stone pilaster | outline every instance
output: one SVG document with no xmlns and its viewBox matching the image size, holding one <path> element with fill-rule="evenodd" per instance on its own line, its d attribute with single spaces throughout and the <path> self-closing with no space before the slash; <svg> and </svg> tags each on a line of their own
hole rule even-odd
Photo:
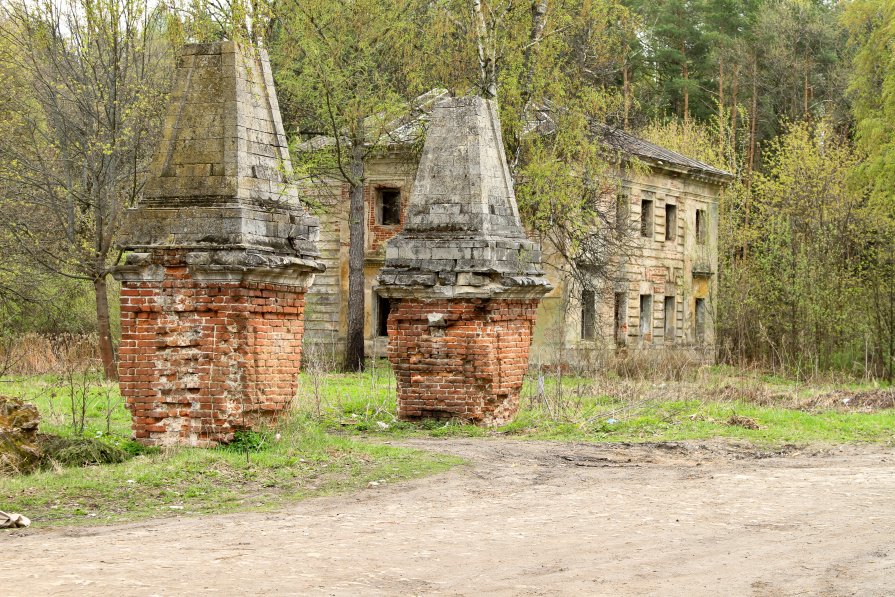
<svg viewBox="0 0 895 597">
<path fill-rule="evenodd" d="M 500 424 L 512 419 L 518 408 L 519 394 L 526 369 L 538 302 L 551 288 L 540 268 L 540 251 L 522 229 L 503 146 L 495 104 L 479 97 L 442 99 L 434 109 L 402 232 L 387 243 L 385 264 L 378 279 L 377 292 L 395 301 L 388 318 L 389 354 L 397 379 L 398 409 L 400 418 L 455 418 L 480 424 Z"/>
<path fill-rule="evenodd" d="M 179 62 L 162 139 L 142 201 L 128 215 L 121 245 L 129 254 L 114 274 L 122 283 L 121 300 L 122 338 L 119 367 L 121 390 L 132 413 L 135 438 L 147 444 L 213 445 L 230 441 L 236 431 L 273 421 L 291 402 L 296 392 L 303 328 L 304 296 L 317 271 L 322 271 L 315 244 L 319 223 L 303 209 L 295 186 L 288 181 L 289 154 L 266 54 L 229 42 L 187 45 Z"/>
</svg>

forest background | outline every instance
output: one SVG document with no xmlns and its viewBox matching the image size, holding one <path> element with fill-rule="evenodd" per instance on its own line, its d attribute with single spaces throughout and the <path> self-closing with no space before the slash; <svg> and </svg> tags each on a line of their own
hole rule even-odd
<svg viewBox="0 0 895 597">
<path fill-rule="evenodd" d="M 719 292 L 714 301 L 719 360 L 800 374 L 830 372 L 891 381 L 895 373 L 895 3 L 891 0 L 362 0 L 283 0 L 225 3 L 209 0 L 160 3 L 137 0 L 1 0 L 0 19 L 0 375 L 24 365 L 27 337 L 58 348 L 73 336 L 93 336 L 107 375 L 114 378 L 117 295 L 109 273 L 121 256 L 115 246 L 124 210 L 139 201 L 149 162 L 157 144 L 178 47 L 186 42 L 227 38 L 264 45 L 270 52 L 286 126 L 294 146 L 317 134 L 330 134 L 344 142 L 344 151 L 295 157 L 296 175 L 312 182 L 324 175 L 343 180 L 353 192 L 363 185 L 365 164 L 386 142 L 386 127 L 418 95 L 437 87 L 498 97 L 505 141 L 525 222 L 534 232 L 563 231 L 571 262 L 599 264 L 607 248 L 593 242 L 610 222 L 598 199 L 615 191 L 607 176 L 613 165 L 592 134 L 597 126 L 618 127 L 733 173 L 736 180 L 721 198 Z M 548 110 L 557 128 L 552 136 L 528 135 L 533 113 Z M 348 340 L 346 365 L 363 365 L 363 355 Z"/>
</svg>

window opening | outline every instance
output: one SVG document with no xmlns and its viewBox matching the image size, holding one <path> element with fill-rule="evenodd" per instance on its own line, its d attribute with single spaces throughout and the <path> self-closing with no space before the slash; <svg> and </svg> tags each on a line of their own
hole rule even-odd
<svg viewBox="0 0 895 597">
<path fill-rule="evenodd" d="M 614 298 L 614 335 L 616 343 L 620 345 L 625 344 L 626 338 L 627 303 L 625 293 L 615 293 Z"/>
<path fill-rule="evenodd" d="M 642 199 L 641 204 L 641 237 L 648 237 L 652 236 L 653 228 L 653 207 L 654 203 L 652 199 Z"/>
<path fill-rule="evenodd" d="M 676 333 L 675 324 L 676 317 L 675 300 L 675 296 L 666 296 L 664 300 L 664 324 L 665 342 L 670 343 L 674 342 Z"/>
<path fill-rule="evenodd" d="M 651 340 L 652 326 L 652 295 L 640 295 L 640 328 L 641 338 L 645 341 Z"/>
<path fill-rule="evenodd" d="M 695 231 L 696 235 L 696 244 L 705 244 L 706 240 L 707 227 L 706 216 L 706 211 L 703 209 L 697 209 L 696 212 Z"/>
<path fill-rule="evenodd" d="M 391 303 L 390 299 L 381 296 L 377 294 L 376 309 L 377 314 L 376 321 L 376 336 L 381 337 L 386 337 L 388 334 L 388 318 L 391 308 Z"/>
<path fill-rule="evenodd" d="M 677 225 L 677 209 L 675 204 L 666 204 L 665 213 L 665 240 L 672 241 L 676 239 Z"/>
<path fill-rule="evenodd" d="M 400 189 L 394 188 L 379 188 L 377 191 L 377 223 L 381 225 L 399 225 L 401 222 L 401 193 Z"/>
<path fill-rule="evenodd" d="M 706 307 L 705 298 L 697 298 L 695 301 L 695 336 L 697 343 L 702 343 L 705 341 Z"/>
<path fill-rule="evenodd" d="M 581 294 L 581 340 L 593 340 L 595 335 L 596 312 L 595 311 L 595 291 L 584 289 Z"/>
</svg>

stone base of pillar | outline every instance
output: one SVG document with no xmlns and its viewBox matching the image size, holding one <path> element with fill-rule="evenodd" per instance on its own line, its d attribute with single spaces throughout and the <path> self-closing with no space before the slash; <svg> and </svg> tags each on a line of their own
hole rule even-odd
<svg viewBox="0 0 895 597">
<path fill-rule="evenodd" d="M 400 299 L 391 309 L 388 320 L 389 356 L 397 381 L 398 417 L 404 420 L 435 419 L 455 419 L 470 423 L 492 426 L 501 425 L 513 419 L 519 408 L 519 396 L 526 371 L 539 299 L 452 299 L 438 300 Z"/>
<path fill-rule="evenodd" d="M 121 290 L 122 339 L 119 351 L 120 388 L 133 417 L 134 438 L 147 445 L 211 446 L 232 441 L 235 432 L 274 422 L 277 416 L 290 406 L 297 390 L 302 341 L 305 286 L 238 280 L 203 281 L 195 278 L 177 251 L 154 254 L 155 275 L 146 280 L 124 279 Z"/>
</svg>

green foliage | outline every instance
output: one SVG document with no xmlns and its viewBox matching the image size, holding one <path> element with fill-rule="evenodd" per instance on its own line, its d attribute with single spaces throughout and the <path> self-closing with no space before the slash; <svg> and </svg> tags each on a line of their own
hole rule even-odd
<svg viewBox="0 0 895 597">
<path fill-rule="evenodd" d="M 850 41 L 855 51 L 850 91 L 853 100 L 856 123 L 855 141 L 858 147 L 866 156 L 854 170 L 853 184 L 867 195 L 867 227 L 865 234 L 870 238 L 871 248 L 864 261 L 865 273 L 872 298 L 871 303 L 875 320 L 873 327 L 875 356 L 887 373 L 889 380 L 895 378 L 895 41 L 895 3 L 884 1 L 855 0 L 848 5 L 842 19 L 850 34 Z"/>
<path fill-rule="evenodd" d="M 379 151 L 389 141 L 386 136 L 395 121 L 407 108 L 406 102 L 421 90 L 410 83 L 409 42 L 415 35 L 409 15 L 416 6 L 412 0 L 365 0 L 343 3 L 315 0 L 297 4 L 294 10 L 282 15 L 282 23 L 272 41 L 272 59 L 276 68 L 276 79 L 283 95 L 284 120 L 305 136 L 325 135 L 331 143 L 298 153 L 297 167 L 302 174 L 330 176 L 356 185 L 361 183 L 362 175 L 352 171 L 352 162 L 358 158 L 362 161 Z"/>
<path fill-rule="evenodd" d="M 710 72 L 709 61 L 709 44 L 702 17 L 701 4 L 695 0 L 669 0 L 663 2 L 641 1 L 632 2 L 647 26 L 644 33 L 650 61 L 666 105 L 674 106 L 676 114 L 687 120 L 694 111 L 704 117 L 711 103 L 707 96 L 709 86 L 703 83 Z"/>
<path fill-rule="evenodd" d="M 668 149 L 734 174 L 739 174 L 742 168 L 743 147 L 737 146 L 730 132 L 728 121 L 729 115 L 721 111 L 721 115 L 712 115 L 707 122 L 685 123 L 675 118 L 663 121 L 655 120 L 637 132 L 639 136 Z"/>
<path fill-rule="evenodd" d="M 853 0 L 843 16 L 843 21 L 851 34 L 850 41 L 855 50 L 852 79 L 849 90 L 854 102 L 854 113 L 856 121 L 856 143 L 868 156 L 856 173 L 860 183 L 868 188 L 874 201 L 882 204 L 880 214 L 890 219 L 895 215 L 892 207 L 895 203 L 895 42 L 895 3 L 872 0 Z"/>
<path fill-rule="evenodd" d="M 252 452 L 257 452 L 269 447 L 273 439 L 272 434 L 265 432 L 260 432 L 252 430 L 240 430 L 235 432 L 233 440 L 223 448 L 228 450 L 241 453 Z"/>
<path fill-rule="evenodd" d="M 677 0 L 658 2 L 626 0 L 640 18 L 639 34 L 631 41 L 629 87 L 637 93 L 635 104 L 640 111 L 630 117 L 641 124 L 673 115 L 686 122 L 692 119 L 702 122 L 719 117 L 728 121 L 729 135 L 754 147 L 756 166 L 763 142 L 781 133 L 783 123 L 811 117 L 830 118 L 838 126 L 848 125 L 849 115 L 843 92 L 847 83 L 848 52 L 842 28 L 838 23 L 842 3 L 813 0 Z"/>
<path fill-rule="evenodd" d="M 858 374 L 870 365 L 866 360 L 866 338 L 872 324 L 863 263 L 868 247 L 868 214 L 864 211 L 862 195 L 850 185 L 850 175 L 860 158 L 847 139 L 840 137 L 826 120 L 815 124 L 793 124 L 768 146 L 764 173 L 756 175 L 751 188 L 739 188 L 736 226 L 725 228 L 723 256 L 726 268 L 722 278 L 721 331 L 730 352 L 804 374 L 839 366 Z"/>
<path fill-rule="evenodd" d="M 93 286 L 96 309 L 96 328 L 106 377 L 115 377 L 113 334 L 107 298 L 107 282 L 117 254 L 116 243 L 125 210 L 139 199 L 161 128 L 174 54 L 163 31 L 164 8 L 142 0 L 50 0 L 38 2 L 11 0 L 0 5 L 0 203 L 5 217 L 0 222 L 0 250 L 28 270 L 42 271 L 49 276 L 89 281 Z"/>
<path fill-rule="evenodd" d="M 813 116 L 826 118 L 838 125 L 848 118 L 847 105 L 844 101 L 848 60 L 845 37 L 838 22 L 841 3 L 830 3 L 813 0 L 779 0 L 763 3 L 757 15 L 754 30 L 755 52 L 759 62 L 763 105 L 776 116 L 766 124 L 768 134 L 782 132 L 782 125 L 788 120 L 797 120 Z"/>
</svg>

